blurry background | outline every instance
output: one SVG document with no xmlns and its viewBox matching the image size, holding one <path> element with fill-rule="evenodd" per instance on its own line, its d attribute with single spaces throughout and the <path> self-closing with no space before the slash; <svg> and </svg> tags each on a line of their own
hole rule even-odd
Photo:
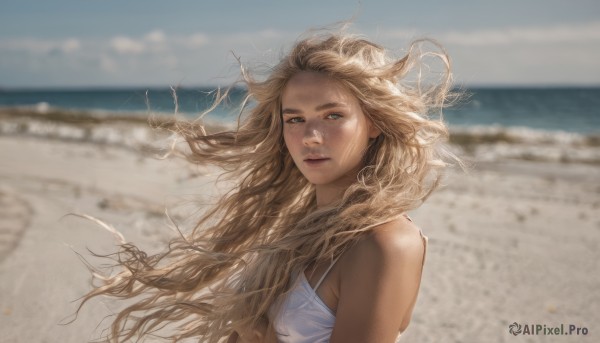
<svg viewBox="0 0 600 343">
<path fill-rule="evenodd" d="M 145 91 L 150 89 L 150 109 L 155 112 L 173 112 L 174 106 L 167 87 L 179 87 L 180 112 L 196 114 L 206 107 L 211 98 L 205 94 L 219 85 L 226 86 L 239 77 L 239 67 L 234 55 L 250 66 L 260 63 L 271 64 L 305 31 L 355 17 L 351 31 L 360 33 L 402 55 L 411 40 L 430 36 L 443 44 L 452 58 L 457 87 L 471 89 L 474 98 L 460 108 L 460 113 L 449 110 L 447 120 L 454 125 L 490 125 L 495 124 L 588 133 L 600 126 L 598 86 L 600 82 L 600 2 L 589 0 L 566 1 L 542 0 L 490 2 L 464 1 L 369 1 L 364 3 L 341 1 L 305 1 L 301 3 L 274 3 L 270 1 L 128 1 L 124 2 L 59 0 L 50 2 L 3 0 L 0 7 L 0 106 L 42 105 L 51 107 L 124 112 L 146 111 Z M 230 120 L 223 111 L 216 111 L 212 118 Z M 526 91 L 513 89 L 527 87 Z"/>
<path fill-rule="evenodd" d="M 457 106 L 443 112 L 451 131 L 449 148 L 472 166 L 469 173 L 451 169 L 441 188 L 419 209 L 410 214 L 430 238 L 421 291 L 412 322 L 400 342 L 546 342 L 552 339 L 541 334 L 516 337 L 508 331 L 511 324 L 585 327 L 589 335 L 565 335 L 560 342 L 597 342 L 600 319 L 600 167 L 600 2 L 594 0 L 458 1 L 270 1 L 56 0 L 50 1 L 0 0 L 0 329 L 2 342 L 82 342 L 99 336 L 119 304 L 99 299 L 87 306 L 74 324 L 61 326 L 76 309 L 76 299 L 89 289 L 89 273 L 69 247 L 90 258 L 87 246 L 98 252 L 114 252 L 113 240 L 93 223 L 64 215 L 73 212 L 90 214 L 120 229 L 128 240 L 152 251 L 161 250 L 172 233 L 166 228 L 165 207 L 182 228 L 192 225 L 203 204 L 215 200 L 212 170 L 171 158 L 161 162 L 152 154 L 167 146 L 166 136 L 147 127 L 148 114 L 170 115 L 176 110 L 169 86 L 177 87 L 180 114 L 192 118 L 209 106 L 216 86 L 226 86 L 239 77 L 238 55 L 242 63 L 262 67 L 273 62 L 305 31 L 355 17 L 350 31 L 360 33 L 401 55 L 411 40 L 427 36 L 440 41 L 452 58 L 456 85 L 471 95 Z M 236 115 L 234 106 L 221 106 L 207 117 L 215 124 L 231 125 Z M 230 96 L 234 105 L 244 92 L 237 88 Z"/>
<path fill-rule="evenodd" d="M 365 1 L 361 3 L 341 0 L 292 2 L 254 1 L 215 1 L 207 2 L 184 0 L 169 2 L 156 0 L 144 1 L 2 0 L 0 15 L 0 86 L 5 88 L 22 87 L 120 86 L 163 87 L 167 85 L 204 86 L 225 83 L 235 62 L 230 51 L 235 52 L 243 61 L 269 51 L 277 52 L 291 44 L 305 30 L 356 16 L 354 29 L 388 47 L 396 49 L 404 48 L 409 39 L 424 36 L 436 38 L 446 47 L 453 58 L 458 82 L 469 85 L 535 85 L 539 86 L 596 85 L 600 84 L 600 3 L 592 0 L 578 0 L 572 1 L 542 0 L 489 2 L 475 1 Z"/>
</svg>

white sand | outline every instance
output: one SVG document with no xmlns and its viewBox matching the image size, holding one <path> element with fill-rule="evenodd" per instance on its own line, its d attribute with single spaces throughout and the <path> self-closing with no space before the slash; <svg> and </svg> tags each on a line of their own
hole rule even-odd
<svg viewBox="0 0 600 343">
<path fill-rule="evenodd" d="M 593 342 L 598 340 L 600 325 L 600 221 L 600 169 L 597 164 L 567 164 L 527 161 L 498 160 L 477 166 L 470 175 L 452 172 L 446 180 L 447 186 L 439 191 L 420 209 L 410 214 L 430 240 L 421 291 L 411 324 L 399 342 Z M 171 234 L 163 214 L 164 207 L 172 208 L 174 217 L 183 223 L 198 208 L 195 202 L 209 199 L 213 191 L 209 177 L 189 178 L 194 174 L 205 171 L 173 159 L 161 161 L 146 157 L 131 148 L 13 133 L 0 137 L 0 329 L 2 342 L 83 342 L 99 336 L 98 324 L 116 305 L 94 300 L 84 308 L 76 322 L 66 326 L 58 325 L 75 311 L 78 298 L 89 289 L 89 273 L 70 247 L 88 257 L 87 247 L 101 253 L 113 252 L 113 236 L 88 221 L 75 217 L 60 218 L 70 212 L 91 214 L 117 227 L 128 239 L 156 252 Z M 512 336 L 507 327 L 515 321 L 521 324 L 574 325 L 588 328 L 588 336 Z"/>
</svg>

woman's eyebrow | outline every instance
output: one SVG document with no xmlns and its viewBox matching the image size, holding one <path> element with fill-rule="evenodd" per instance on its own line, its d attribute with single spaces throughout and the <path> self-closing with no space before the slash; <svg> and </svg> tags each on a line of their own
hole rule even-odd
<svg viewBox="0 0 600 343">
<path fill-rule="evenodd" d="M 344 103 L 335 102 L 332 102 L 317 106 L 314 110 L 319 111 L 327 109 L 346 106 L 346 104 Z"/>
<path fill-rule="evenodd" d="M 284 108 L 282 111 L 282 114 L 301 114 L 302 112 L 301 110 L 288 108 Z"/>
<path fill-rule="evenodd" d="M 329 102 L 331 103 L 326 103 L 315 107 L 315 111 L 320 111 L 332 108 L 341 107 L 345 107 L 346 105 L 345 103 L 335 102 Z M 298 109 L 289 108 L 285 108 L 282 110 L 282 114 L 299 114 L 303 113 L 303 111 Z"/>
</svg>

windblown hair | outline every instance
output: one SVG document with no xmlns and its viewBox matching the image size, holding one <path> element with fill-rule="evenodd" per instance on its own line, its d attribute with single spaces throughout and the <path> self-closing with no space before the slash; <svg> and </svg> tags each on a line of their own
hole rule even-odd
<svg viewBox="0 0 600 343">
<path fill-rule="evenodd" d="M 252 327 L 268 316 L 278 298 L 287 292 L 292 278 L 311 264 L 331 261 L 373 228 L 421 205 L 439 183 L 441 172 L 453 155 L 442 149 L 448 133 L 440 112 L 452 95 L 450 62 L 442 48 L 430 40 L 415 40 L 402 58 L 395 58 L 385 49 L 364 39 L 346 34 L 314 34 L 297 42 L 264 79 L 258 79 L 242 66 L 242 81 L 248 90 L 239 115 L 243 119 L 233 131 L 207 134 L 201 124 L 182 121 L 176 123 L 176 130 L 187 141 L 187 159 L 194 163 L 215 165 L 223 169 L 223 177 L 234 182 L 234 187 L 206 212 L 192 231 L 171 241 L 167 252 L 149 256 L 132 244 L 122 244 L 115 258 L 122 269 L 118 274 L 101 278 L 101 283 L 84 298 L 84 302 L 98 295 L 129 299 L 134 298 L 134 303 L 116 315 L 108 339 L 117 342 L 159 331 L 175 342 L 192 336 L 209 343 L 222 342 L 234 331 Z M 357 98 L 365 114 L 382 133 L 368 146 L 364 159 L 364 166 L 353 183 L 336 203 L 325 208 L 316 208 L 315 186 L 306 180 L 295 165 L 283 141 L 281 110 L 282 90 L 294 75 L 304 71 L 319 72 L 339 81 Z M 421 73 L 425 56 L 435 56 L 444 69 L 435 83 L 426 83 Z M 437 52 L 422 52 L 424 42 L 437 46 Z"/>
</svg>

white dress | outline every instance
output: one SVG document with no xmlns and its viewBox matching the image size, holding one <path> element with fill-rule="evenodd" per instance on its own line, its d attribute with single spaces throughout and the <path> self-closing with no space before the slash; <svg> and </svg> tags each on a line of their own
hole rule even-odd
<svg viewBox="0 0 600 343">
<path fill-rule="evenodd" d="M 282 303 L 275 303 L 271 309 L 269 316 L 274 328 L 279 343 L 327 343 L 330 339 L 336 319 L 335 314 L 321 299 L 316 292 L 323 281 L 339 258 L 338 256 L 331 264 L 317 283 L 313 289 L 306 278 L 304 272 L 300 272 L 298 276 L 294 279 L 292 287 Z M 427 248 L 428 238 L 420 231 L 425 250 L 422 263 L 424 265 Z M 279 313 L 275 315 L 276 306 L 280 307 Z M 406 217 L 412 221 L 407 215 Z"/>
<path fill-rule="evenodd" d="M 317 283 L 313 289 L 306 278 L 304 272 L 300 272 L 295 281 L 288 294 L 280 305 L 280 310 L 278 314 L 272 321 L 276 334 L 278 343 L 325 343 L 329 341 L 335 322 L 335 314 L 322 300 L 317 294 L 316 291 L 338 259 L 335 259 Z"/>
</svg>

